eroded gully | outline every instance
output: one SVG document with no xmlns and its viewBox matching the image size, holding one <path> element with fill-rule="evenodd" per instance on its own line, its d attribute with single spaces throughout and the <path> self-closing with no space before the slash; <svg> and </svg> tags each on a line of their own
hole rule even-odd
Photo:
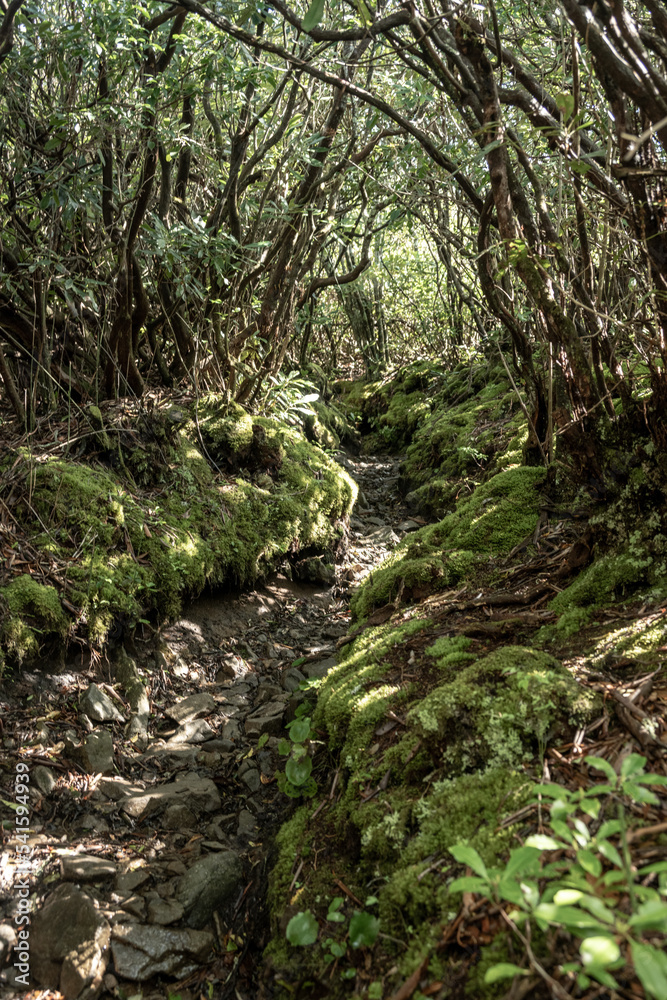
<svg viewBox="0 0 667 1000">
<path fill-rule="evenodd" d="M 202 596 L 156 638 L 136 642 L 85 670 L 43 670 L 26 672 L 12 693 L 19 704 L 24 688 L 58 715 L 43 723 L 31 761 L 31 901 L 30 972 L 34 986 L 58 989 L 68 997 L 120 996 L 166 997 L 177 992 L 182 1000 L 200 996 L 253 1000 L 261 991 L 257 980 L 268 927 L 265 897 L 274 836 L 291 803 L 278 788 L 275 775 L 285 766 L 277 747 L 303 696 L 303 680 L 323 676 L 335 661 L 336 644 L 349 630 L 349 590 L 419 523 L 409 518 L 397 492 L 398 461 L 387 458 L 349 458 L 338 458 L 360 485 L 360 497 L 351 520 L 347 549 L 333 580 L 318 584 L 299 583 L 277 573 L 249 594 Z M 0 949 L 11 953 L 17 904 L 11 839 L 5 848 L 4 898 L 0 932 Z M 4 974 L 3 996 L 26 995 L 11 966 Z"/>
</svg>

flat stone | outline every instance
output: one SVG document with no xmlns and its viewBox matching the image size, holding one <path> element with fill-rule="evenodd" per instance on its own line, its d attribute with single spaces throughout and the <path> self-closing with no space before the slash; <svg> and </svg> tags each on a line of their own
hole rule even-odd
<svg viewBox="0 0 667 1000">
<path fill-rule="evenodd" d="M 145 884 L 151 877 L 151 872 L 146 868 L 142 867 L 117 875 L 114 884 L 116 891 L 120 893 L 131 893 Z"/>
<path fill-rule="evenodd" d="M 93 682 L 79 699 L 79 710 L 85 714 L 92 720 L 96 722 L 110 722 L 115 721 L 124 722 L 125 718 L 108 695 Z"/>
<path fill-rule="evenodd" d="M 215 733 L 209 724 L 203 719 L 190 720 L 180 725 L 177 731 L 167 742 L 167 746 L 171 746 L 175 744 L 192 743 L 203 743 L 214 737 Z"/>
<path fill-rule="evenodd" d="M 175 899 L 183 905 L 187 926 L 198 929 L 203 928 L 210 920 L 214 912 L 218 912 L 223 916 L 231 914 L 243 882 L 243 872 L 241 863 L 236 853 L 229 851 L 208 855 L 195 862 L 179 880 L 175 892 Z"/>
<path fill-rule="evenodd" d="M 265 704 L 273 700 L 279 700 L 279 696 L 282 694 L 282 690 L 280 686 L 276 684 L 268 682 L 260 683 L 255 704 L 258 706 Z"/>
<path fill-rule="evenodd" d="M 406 532 L 411 532 L 419 529 L 421 526 L 416 520 L 408 519 L 403 521 L 397 525 L 396 530 Z"/>
<path fill-rule="evenodd" d="M 73 852 L 64 852 L 59 855 L 63 880 L 67 882 L 85 882 L 100 881 L 115 876 L 118 872 L 115 864 L 102 858 Z"/>
<path fill-rule="evenodd" d="M 284 702 L 269 702 L 268 704 L 259 708 L 246 718 L 245 723 L 245 731 L 248 736 L 256 735 L 258 736 L 267 733 L 270 735 L 277 735 L 282 731 L 285 706 Z"/>
<path fill-rule="evenodd" d="M 177 922 L 182 919 L 184 912 L 184 908 L 182 904 L 176 900 L 161 900 L 151 900 L 148 904 L 148 919 L 150 923 L 165 926 Z"/>
<path fill-rule="evenodd" d="M 32 915 L 30 931 L 30 972 L 36 983 L 52 989 L 58 987 L 68 1000 L 75 998 L 85 989 L 90 989 L 90 995 L 95 996 L 107 967 L 110 930 L 108 922 L 99 911 L 90 896 L 71 885 L 61 885 L 46 901 L 44 907 Z"/>
<path fill-rule="evenodd" d="M 188 774 L 179 780 L 152 788 L 138 794 L 130 795 L 121 800 L 120 807 L 127 815 L 137 819 L 144 819 L 163 812 L 170 806 L 177 803 L 187 806 L 195 815 L 218 811 L 221 806 L 220 796 L 214 782 L 208 778 L 202 778 L 194 774 Z"/>
<path fill-rule="evenodd" d="M 111 774 L 114 770 L 114 757 L 113 740 L 110 732 L 106 730 L 95 730 L 87 735 L 80 750 L 80 756 L 87 772 L 91 774 Z"/>
<path fill-rule="evenodd" d="M 216 701 L 209 693 L 201 692 L 184 698 L 169 708 L 165 709 L 165 715 L 180 724 L 191 722 L 210 714 L 216 709 Z"/>
<path fill-rule="evenodd" d="M 162 816 L 162 821 L 166 829 L 178 831 L 196 829 L 198 822 L 197 818 L 190 808 L 186 804 L 175 802 L 167 807 Z"/>
<path fill-rule="evenodd" d="M 117 801 L 129 795 L 136 794 L 142 794 L 146 786 L 142 783 L 133 782 L 119 776 L 112 777 L 102 777 L 97 784 L 97 791 L 113 801 Z"/>
<path fill-rule="evenodd" d="M 215 942 L 213 935 L 207 932 L 189 929 L 169 929 L 155 925 L 131 924 L 117 924 L 112 930 L 111 945 L 116 974 L 119 978 L 142 982 L 160 974 L 182 978 L 196 971 L 211 958 Z"/>
</svg>

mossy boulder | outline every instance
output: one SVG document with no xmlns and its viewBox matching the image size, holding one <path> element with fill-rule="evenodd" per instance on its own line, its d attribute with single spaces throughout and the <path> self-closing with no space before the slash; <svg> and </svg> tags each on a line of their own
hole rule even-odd
<svg viewBox="0 0 667 1000">
<path fill-rule="evenodd" d="M 19 662 L 36 656 L 44 642 L 58 640 L 62 642 L 67 634 L 70 623 L 54 587 L 42 584 L 25 574 L 13 579 L 7 586 L 0 588 L 0 609 L 5 611 L 0 629 L 0 641 L 11 658 Z"/>
<path fill-rule="evenodd" d="M 198 595 L 207 584 L 248 585 L 282 559 L 304 550 L 310 555 L 334 552 L 342 536 L 340 521 L 348 515 L 356 497 L 356 486 L 347 473 L 320 449 L 309 443 L 298 429 L 267 419 L 250 417 L 208 400 L 208 417 L 202 414 L 210 444 L 218 442 L 217 458 L 201 448 L 194 412 L 189 410 L 161 443 L 161 488 L 140 488 L 125 464 L 111 467 L 53 457 L 24 455 L 14 472 L 30 483 L 30 503 L 18 500 L 15 513 L 20 526 L 39 550 L 67 563 L 67 602 L 78 609 L 77 623 L 91 642 L 103 642 L 114 622 L 128 628 L 151 613 L 162 619 L 178 614 L 185 599 Z M 34 589 L 21 595 L 31 600 L 28 616 L 17 608 L 17 582 L 5 589 L 6 608 L 0 641 L 14 660 L 36 654 L 42 632 L 55 637 L 66 632 L 71 620 L 60 607 L 61 619 L 52 603 L 50 618 L 44 618 L 47 595 Z M 244 463 L 236 473 L 234 463 Z"/>
<path fill-rule="evenodd" d="M 506 554 L 535 528 L 539 514 L 539 488 L 547 474 L 543 468 L 517 467 L 499 473 L 478 487 L 472 495 L 460 500 L 455 510 L 435 525 L 426 526 L 405 539 L 384 562 L 362 585 L 351 604 L 356 617 L 365 617 L 376 607 L 394 600 L 402 583 L 404 600 L 453 585 L 470 574 L 472 569 L 490 556 Z"/>
</svg>

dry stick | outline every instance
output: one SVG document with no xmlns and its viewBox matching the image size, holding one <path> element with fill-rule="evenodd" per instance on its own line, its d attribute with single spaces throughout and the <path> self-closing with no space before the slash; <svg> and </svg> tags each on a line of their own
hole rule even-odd
<svg viewBox="0 0 667 1000">
<path fill-rule="evenodd" d="M 513 378 L 502 351 L 499 347 L 499 354 L 509 379 L 512 387 L 516 394 L 523 412 L 532 431 L 535 436 L 545 466 L 548 466 L 549 464 L 540 441 L 534 424 Z"/>
<path fill-rule="evenodd" d="M 511 930 L 518 936 L 524 947 L 531 966 L 534 970 L 550 988 L 557 1000 L 572 1000 L 572 995 L 563 988 L 543 967 L 536 959 L 529 942 L 527 938 L 519 929 L 512 919 L 511 919 L 501 907 L 500 913 L 502 917 L 508 925 Z"/>
</svg>

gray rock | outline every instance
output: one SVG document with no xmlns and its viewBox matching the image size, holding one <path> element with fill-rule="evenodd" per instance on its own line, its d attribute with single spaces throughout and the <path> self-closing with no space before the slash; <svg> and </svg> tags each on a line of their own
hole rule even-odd
<svg viewBox="0 0 667 1000">
<path fill-rule="evenodd" d="M 194 720 L 190 720 L 180 725 L 177 731 L 167 742 L 167 746 L 186 743 L 203 743 L 215 736 L 214 731 L 208 723 L 203 719 L 198 719 Z"/>
<path fill-rule="evenodd" d="M 311 662 L 303 665 L 303 670 L 309 678 L 321 678 L 325 676 L 331 668 L 335 666 L 337 661 L 335 656 L 331 656 L 324 659 Z"/>
<path fill-rule="evenodd" d="M 234 654 L 224 654 L 221 658 L 221 663 L 216 674 L 216 682 L 220 682 L 226 679 L 238 679 L 245 678 L 250 671 L 250 665 L 240 657 Z"/>
<path fill-rule="evenodd" d="M 87 882 L 100 881 L 115 876 L 118 872 L 115 864 L 99 857 L 68 851 L 60 854 L 61 873 L 64 882 Z"/>
<path fill-rule="evenodd" d="M 99 911 L 90 896 L 71 886 L 62 885 L 48 898 L 44 907 L 33 915 L 31 922 L 30 951 L 31 974 L 39 984 L 52 989 L 58 987 L 67 999 L 79 997 L 83 1000 L 91 1000 L 99 993 L 108 961 L 109 924 Z"/>
<path fill-rule="evenodd" d="M 116 925 L 113 929 L 111 945 L 116 974 L 121 978 L 137 981 L 145 981 L 160 973 L 181 978 L 197 970 L 210 959 L 214 946 L 214 936 L 207 932 L 192 930 L 174 930 L 152 925 L 130 923 Z"/>
<path fill-rule="evenodd" d="M 209 693 L 201 692 L 192 695 L 181 700 L 169 708 L 165 710 L 165 715 L 179 724 L 190 722 L 208 715 L 216 709 L 216 701 Z"/>
<path fill-rule="evenodd" d="M 184 908 L 182 904 L 175 900 L 171 900 L 153 899 L 148 904 L 148 919 L 150 923 L 165 926 L 180 921 L 184 914 Z"/>
<path fill-rule="evenodd" d="M 255 704 L 258 706 L 269 702 L 273 700 L 280 700 L 279 696 L 282 695 L 281 687 L 276 684 L 268 682 L 262 682 L 259 686 Z"/>
<path fill-rule="evenodd" d="M 80 749 L 80 756 L 87 772 L 91 774 L 111 774 L 114 770 L 114 759 L 113 740 L 110 732 L 106 730 L 95 730 L 87 735 Z"/>
<path fill-rule="evenodd" d="M 144 920 L 146 913 L 146 901 L 142 895 L 135 894 L 125 897 L 121 900 L 118 894 L 112 894 L 111 898 L 112 902 L 118 902 L 124 911 L 139 920 Z"/>
<path fill-rule="evenodd" d="M 173 782 L 154 787 L 138 794 L 130 795 L 121 800 L 120 807 L 126 814 L 134 818 L 143 820 L 149 817 L 163 812 L 170 806 L 176 804 L 186 805 L 195 815 L 218 811 L 221 806 L 220 796 L 214 782 L 208 778 L 202 778 L 194 774 L 188 774 Z"/>
<path fill-rule="evenodd" d="M 131 871 L 116 875 L 114 886 L 117 892 L 121 894 L 130 894 L 145 884 L 151 877 L 151 872 L 146 868 L 138 868 Z"/>
<path fill-rule="evenodd" d="M 397 526 L 396 530 L 406 532 L 411 532 L 419 529 L 421 526 L 418 522 L 411 519 L 408 519 L 403 521 Z"/>
<path fill-rule="evenodd" d="M 299 668 L 291 667 L 283 673 L 283 686 L 287 692 L 291 692 L 299 690 L 301 684 L 306 678 Z"/>
<path fill-rule="evenodd" d="M 115 675 L 123 687 L 132 712 L 128 729 L 128 736 L 145 736 L 148 731 L 148 725 L 150 713 L 150 705 L 146 688 L 142 680 L 135 662 L 121 646 L 116 653 L 114 665 Z"/>
<path fill-rule="evenodd" d="M 241 734 L 240 724 L 235 719 L 227 719 L 223 724 L 221 732 L 221 735 L 225 741 L 235 741 L 240 738 Z"/>
<path fill-rule="evenodd" d="M 167 807 L 163 814 L 162 821 L 166 829 L 179 831 L 184 830 L 192 830 L 196 829 L 198 822 L 197 818 L 190 808 L 186 804 L 175 802 Z"/>
<path fill-rule="evenodd" d="M 267 733 L 270 735 L 277 735 L 282 731 L 285 706 L 283 702 L 271 702 L 256 710 L 247 717 L 245 721 L 245 731 L 248 736 L 258 736 Z"/>
<path fill-rule="evenodd" d="M 329 562 L 324 562 L 323 557 L 313 557 L 300 560 L 294 565 L 294 575 L 300 580 L 328 585 L 335 583 L 335 566 Z"/>
<path fill-rule="evenodd" d="M 241 779 L 248 788 L 251 793 L 257 792 L 261 786 L 261 781 L 259 771 L 256 764 L 249 760 L 243 762 L 239 768 L 238 774 Z"/>
<path fill-rule="evenodd" d="M 97 784 L 97 791 L 112 801 L 117 801 L 129 795 L 133 794 L 142 793 L 145 789 L 143 783 L 132 782 L 119 776 L 112 777 L 102 777 Z"/>
<path fill-rule="evenodd" d="M 247 840 L 256 837 L 257 833 L 257 822 L 251 811 L 244 809 L 239 812 L 237 830 L 237 837 L 243 840 Z"/>
<path fill-rule="evenodd" d="M 50 768 L 40 765 L 33 768 L 30 776 L 33 783 L 46 797 L 52 792 L 56 785 L 56 781 Z"/>
<path fill-rule="evenodd" d="M 79 709 L 95 722 L 125 721 L 124 717 L 108 695 L 93 682 L 80 698 Z"/>
<path fill-rule="evenodd" d="M 200 929 L 208 923 L 214 912 L 219 912 L 223 916 L 231 914 L 243 882 L 243 873 L 240 860 L 234 852 L 229 851 L 209 855 L 196 862 L 178 881 L 174 898 L 183 905 L 187 926 Z"/>
</svg>

